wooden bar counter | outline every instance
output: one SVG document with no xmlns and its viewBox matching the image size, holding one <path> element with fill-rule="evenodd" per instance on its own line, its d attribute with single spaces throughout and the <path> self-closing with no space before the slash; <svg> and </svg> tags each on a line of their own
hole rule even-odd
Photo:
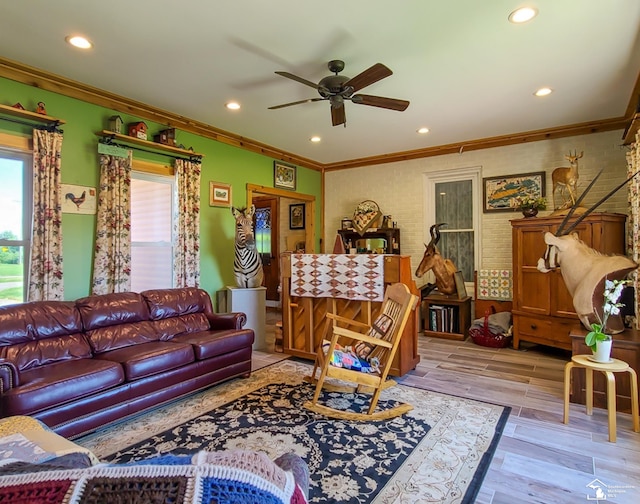
<svg viewBox="0 0 640 504">
<path fill-rule="evenodd" d="M 281 256 L 283 327 L 283 347 L 284 353 L 311 360 L 315 360 L 316 350 L 323 340 L 330 337 L 331 324 L 326 314 L 332 311 L 333 298 L 296 297 L 291 295 L 291 254 L 284 252 Z M 402 376 L 416 367 L 420 360 L 417 347 L 419 322 L 419 303 L 407 323 L 392 365 L 391 374 L 395 376 Z M 419 296 L 419 292 L 412 278 L 410 256 L 392 255 L 384 255 L 384 287 L 392 283 L 401 282 L 408 286 L 412 293 Z M 382 302 L 356 301 L 345 299 L 336 299 L 337 315 L 369 324 L 380 307 Z"/>
<path fill-rule="evenodd" d="M 640 332 L 635 329 L 628 329 L 621 333 L 614 335 L 612 348 L 611 357 L 625 362 L 640 375 Z M 623 372 L 616 380 L 617 411 L 631 413 L 631 391 L 629 376 Z M 585 405 L 585 377 L 584 370 L 578 370 L 572 369 L 571 402 Z M 572 342 L 572 355 L 592 354 L 591 349 L 584 343 L 584 338 L 588 331 L 581 325 L 575 325 L 570 332 Z M 606 390 L 606 383 L 604 377 L 601 373 L 595 373 L 593 386 L 594 392 L 594 406 L 607 409 Z"/>
</svg>

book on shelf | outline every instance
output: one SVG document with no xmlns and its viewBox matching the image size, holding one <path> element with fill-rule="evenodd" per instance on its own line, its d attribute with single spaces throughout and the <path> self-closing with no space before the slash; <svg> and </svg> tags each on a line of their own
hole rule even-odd
<svg viewBox="0 0 640 504">
<path fill-rule="evenodd" d="M 438 305 L 431 305 L 429 308 L 429 331 L 440 332 L 455 333 L 459 332 L 458 308 L 456 306 Z"/>
</svg>

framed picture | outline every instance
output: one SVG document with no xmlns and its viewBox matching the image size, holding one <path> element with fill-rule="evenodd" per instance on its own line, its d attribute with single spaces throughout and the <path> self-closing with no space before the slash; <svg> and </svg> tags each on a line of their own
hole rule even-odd
<svg viewBox="0 0 640 504">
<path fill-rule="evenodd" d="M 514 198 L 528 196 L 534 198 L 545 197 L 545 172 L 535 172 L 515 175 L 483 178 L 483 210 L 485 213 L 489 212 L 504 211 L 514 211 Z"/>
<path fill-rule="evenodd" d="M 274 187 L 292 190 L 296 191 L 296 166 L 291 165 L 278 161 L 274 161 Z"/>
<path fill-rule="evenodd" d="M 298 229 L 305 229 L 305 203 L 300 204 L 293 204 L 289 205 L 289 227 L 291 230 Z"/>
<path fill-rule="evenodd" d="M 97 193 L 95 188 L 91 187 L 68 184 L 61 184 L 60 186 L 63 199 L 61 208 L 63 213 L 80 214 L 95 214 L 97 207 Z"/>
<path fill-rule="evenodd" d="M 461 271 L 455 271 L 454 276 L 455 282 L 458 299 L 463 299 L 467 297 L 467 293 L 465 284 L 463 276 Z"/>
<path fill-rule="evenodd" d="M 228 184 L 210 181 L 210 198 L 209 205 L 211 206 L 230 207 L 232 203 L 232 189 L 230 184 Z"/>
</svg>

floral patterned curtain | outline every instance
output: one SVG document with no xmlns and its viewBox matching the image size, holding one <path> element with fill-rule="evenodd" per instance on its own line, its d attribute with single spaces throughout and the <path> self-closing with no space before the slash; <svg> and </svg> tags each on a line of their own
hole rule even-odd
<svg viewBox="0 0 640 504">
<path fill-rule="evenodd" d="M 92 294 L 103 294 L 129 291 L 131 284 L 131 240 L 130 236 L 131 220 L 130 191 L 132 159 L 131 150 L 126 157 L 101 154 L 100 159 L 100 184 L 97 207 L 96 239 L 94 257 L 94 267 L 92 289 Z"/>
<path fill-rule="evenodd" d="M 175 172 L 178 197 L 177 213 L 174 217 L 174 236 L 176 236 L 176 242 L 174 264 L 174 287 L 198 287 L 200 282 L 200 237 L 199 233 L 200 211 L 200 189 L 201 167 L 199 162 L 176 159 L 175 164 Z"/>
<path fill-rule="evenodd" d="M 27 294 L 28 301 L 49 300 L 62 300 L 64 293 L 63 282 L 62 219 L 60 188 L 61 149 L 63 137 L 62 132 L 34 129 L 33 134 L 33 224 L 29 278 Z"/>
<path fill-rule="evenodd" d="M 628 242 L 627 252 L 636 263 L 640 263 L 640 176 L 636 176 L 628 183 L 629 205 L 629 213 L 627 238 Z M 636 171 L 640 170 L 640 132 L 637 132 L 635 141 L 631 146 L 630 150 L 627 154 L 628 172 L 628 176 L 633 175 Z M 635 297 L 636 328 L 640 329 L 640 304 L 638 270 L 634 275 Z"/>
</svg>

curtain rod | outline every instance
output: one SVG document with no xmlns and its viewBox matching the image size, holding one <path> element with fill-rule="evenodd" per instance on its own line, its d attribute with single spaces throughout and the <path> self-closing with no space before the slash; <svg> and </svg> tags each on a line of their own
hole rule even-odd
<svg viewBox="0 0 640 504">
<path fill-rule="evenodd" d="M 117 142 L 113 141 L 112 137 L 105 137 L 101 139 L 100 138 L 99 142 L 107 145 L 111 145 L 125 149 L 131 149 L 161 155 L 175 159 L 180 159 L 188 161 L 197 163 L 201 163 L 203 157 L 195 155 L 187 157 L 169 153 L 158 150 L 154 150 L 141 147 L 133 145 L 129 145 L 121 144 Z"/>
<path fill-rule="evenodd" d="M 56 132 L 63 133 L 63 130 L 59 128 L 59 122 L 55 121 L 45 125 L 39 124 L 34 124 L 26 120 L 4 117 L 0 116 L 0 120 L 11 122 L 27 126 L 42 130 L 45 130 L 51 132 Z"/>
</svg>

